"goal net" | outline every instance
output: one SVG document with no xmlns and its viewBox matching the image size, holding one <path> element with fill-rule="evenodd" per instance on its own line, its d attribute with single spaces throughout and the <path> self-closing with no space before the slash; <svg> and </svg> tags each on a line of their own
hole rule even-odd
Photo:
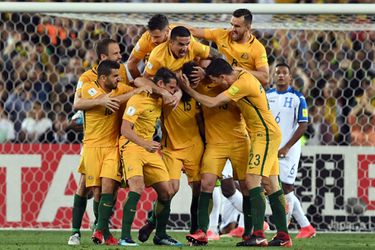
<svg viewBox="0 0 375 250">
<path fill-rule="evenodd" d="M 119 42 L 125 63 L 137 41 L 146 29 L 145 25 L 155 11 L 148 13 L 88 13 L 84 5 L 79 13 L 52 11 L 47 13 L 43 11 L 2 12 L 0 22 L 1 39 L 0 44 L 0 65 L 2 69 L 0 83 L 0 228 L 71 228 L 71 208 L 79 177 L 77 171 L 82 131 L 69 127 L 67 121 L 73 114 L 72 102 L 78 77 L 96 62 L 94 44 L 102 38 L 110 37 Z M 296 191 L 311 222 L 319 230 L 348 231 L 372 231 L 375 226 L 375 156 L 374 152 L 375 140 L 375 73 L 374 69 L 375 11 L 344 13 L 312 14 L 300 14 L 278 11 L 274 13 L 260 11 L 258 5 L 241 5 L 255 10 L 251 32 L 266 46 L 271 73 L 277 61 L 286 61 L 291 67 L 294 78 L 294 86 L 304 94 L 308 102 L 310 119 L 308 132 L 305 139 L 296 186 Z M 206 28 L 229 28 L 232 7 L 218 13 L 212 13 L 213 4 L 203 7 L 210 9 L 210 13 L 197 14 L 186 8 L 186 13 L 166 13 L 170 23 L 185 23 L 191 26 Z M 188 229 L 190 198 L 190 189 L 183 178 L 180 191 L 173 201 L 169 229 Z M 156 196 L 149 188 L 142 197 L 133 228 L 138 228 L 143 224 Z M 116 229 L 121 227 L 122 207 L 127 191 L 121 190 L 117 202 L 117 208 L 111 223 Z M 92 205 L 89 200 L 82 227 L 88 228 L 93 220 Z M 155 7 L 160 13 L 165 14 L 162 8 Z M 304 13 L 309 7 L 301 4 Z M 291 228 L 298 228 L 293 222 Z"/>
</svg>

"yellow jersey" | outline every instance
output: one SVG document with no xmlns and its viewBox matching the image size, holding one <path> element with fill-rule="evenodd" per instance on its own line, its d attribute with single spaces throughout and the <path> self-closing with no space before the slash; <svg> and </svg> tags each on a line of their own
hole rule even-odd
<svg viewBox="0 0 375 250">
<path fill-rule="evenodd" d="M 141 93 L 133 96 L 128 100 L 125 111 L 123 115 L 122 119 L 133 123 L 133 129 L 135 133 L 140 137 L 146 140 L 150 141 L 153 139 L 153 135 L 155 131 L 156 124 L 161 115 L 162 99 L 160 98 L 152 98 L 149 94 L 145 93 Z M 120 141 L 127 140 L 123 135 Z M 127 145 L 133 144 L 135 145 L 132 141 Z"/>
<path fill-rule="evenodd" d="M 250 134 L 256 134 L 256 136 L 263 136 L 267 141 L 270 136 L 281 136 L 281 131 L 270 110 L 265 91 L 259 81 L 251 74 L 244 71 L 240 71 L 237 80 L 225 91 L 225 95 L 232 100 L 235 101 L 243 116 Z"/>
<path fill-rule="evenodd" d="M 113 147 L 118 145 L 118 141 L 120 133 L 121 117 L 120 111 L 112 112 L 106 108 L 101 106 L 97 106 L 89 110 L 83 112 L 84 116 L 84 137 L 83 142 L 86 147 Z M 97 81 L 92 82 L 84 85 L 81 90 L 82 98 L 87 99 L 95 99 L 102 95 L 107 93 L 100 86 Z M 126 93 L 132 90 L 133 88 L 124 84 L 119 84 L 116 89 L 112 90 L 111 95 L 113 97 L 121 95 Z"/>
<path fill-rule="evenodd" d="M 205 129 L 205 135 L 206 143 L 214 144 L 223 143 L 234 143 L 232 142 L 239 139 L 241 140 L 248 137 L 246 129 L 246 125 L 244 120 L 238 107 L 235 102 L 230 102 L 218 107 L 210 108 L 202 105 Z M 197 91 L 205 95 L 210 96 L 215 96 L 221 93 L 223 90 L 221 87 L 213 83 L 207 84 L 199 84 Z"/>
<path fill-rule="evenodd" d="M 199 111 L 197 103 L 192 97 L 189 101 L 180 101 L 176 109 L 171 111 L 167 115 L 163 115 L 163 125 L 162 142 L 162 146 L 173 149 L 181 149 L 189 147 L 194 144 L 198 140 L 202 140 L 200 136 L 198 124 L 196 116 Z"/>
<path fill-rule="evenodd" d="M 220 53 L 222 53 L 225 57 L 227 62 L 233 66 L 237 66 L 249 70 L 255 70 L 261 67 L 268 65 L 267 53 L 264 46 L 252 35 L 247 43 L 243 44 L 232 41 L 229 30 L 223 29 L 204 29 L 204 39 L 209 40 L 215 42 Z"/>
<path fill-rule="evenodd" d="M 187 54 L 182 58 L 175 58 L 170 48 L 170 43 L 171 42 L 167 41 L 159 45 L 153 49 L 151 53 L 148 61 L 145 68 L 145 72 L 152 76 L 156 73 L 159 68 L 165 67 L 170 70 L 175 72 L 181 69 L 184 63 L 192 61 L 196 58 L 206 59 L 209 55 L 210 47 L 193 40 L 191 40 L 188 49 Z"/>
</svg>

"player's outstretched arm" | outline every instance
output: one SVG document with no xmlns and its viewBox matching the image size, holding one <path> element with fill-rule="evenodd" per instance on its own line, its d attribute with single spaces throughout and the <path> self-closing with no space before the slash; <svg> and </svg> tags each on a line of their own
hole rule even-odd
<svg viewBox="0 0 375 250">
<path fill-rule="evenodd" d="M 152 94 L 151 93 L 153 92 L 151 86 L 146 85 L 144 86 L 140 86 L 142 87 L 135 88 L 131 91 L 124 94 L 120 95 L 116 97 L 114 98 L 119 101 L 120 104 L 124 104 L 126 102 L 134 95 L 144 92 Z"/>
<path fill-rule="evenodd" d="M 130 141 L 146 149 L 147 151 L 152 153 L 155 152 L 160 149 L 161 146 L 160 143 L 153 141 L 147 141 L 140 137 L 134 132 L 133 127 L 134 124 L 129 121 L 123 119 L 121 129 L 121 134 L 127 138 Z"/>
<path fill-rule="evenodd" d="M 107 108 L 111 111 L 114 112 L 118 110 L 120 106 L 120 105 L 119 101 L 114 98 L 110 97 L 110 95 L 108 94 L 101 95 L 100 97 L 93 99 L 85 99 L 81 97 L 79 93 L 75 93 L 73 105 L 74 110 L 87 110 L 91 109 L 96 106 L 102 106 Z"/>
<path fill-rule="evenodd" d="M 171 94 L 166 90 L 157 86 L 153 81 L 148 78 L 144 77 L 138 77 L 138 78 L 134 80 L 134 82 L 135 86 L 140 87 L 145 86 L 149 86 L 152 88 L 152 92 L 157 94 L 161 96 L 163 99 L 163 104 L 165 105 L 169 105 L 173 107 L 177 106 L 180 100 L 182 95 L 181 90 L 179 90 L 181 93 L 177 92 L 173 95 Z"/>
<path fill-rule="evenodd" d="M 131 54 L 129 59 L 127 63 L 128 69 L 133 79 L 135 79 L 140 76 L 141 76 L 141 73 L 138 68 L 138 65 L 140 62 L 142 60 L 136 57 Z"/>
<path fill-rule="evenodd" d="M 200 103 L 205 106 L 210 107 L 208 108 L 216 107 L 220 106 L 231 101 L 231 99 L 226 96 L 224 91 L 218 95 L 214 97 L 207 96 L 199 93 L 192 88 L 191 87 L 188 79 L 186 75 L 185 75 L 179 74 L 181 88 L 185 91 L 192 97 Z"/>
</svg>

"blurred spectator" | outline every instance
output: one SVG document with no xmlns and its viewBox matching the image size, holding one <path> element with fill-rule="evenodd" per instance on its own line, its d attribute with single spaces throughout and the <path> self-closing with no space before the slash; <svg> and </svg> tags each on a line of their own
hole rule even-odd
<svg viewBox="0 0 375 250">
<path fill-rule="evenodd" d="M 66 143 L 67 141 L 67 136 L 68 120 L 66 114 L 62 112 L 60 112 L 57 116 L 53 123 L 54 138 L 56 143 Z"/>
<path fill-rule="evenodd" d="M 26 113 L 31 110 L 33 103 L 35 99 L 32 92 L 32 86 L 31 82 L 27 81 L 26 82 L 19 84 L 12 93 L 10 93 L 5 103 L 5 109 L 8 113 L 10 115 L 10 119 L 15 123 L 15 127 L 16 131 L 19 131 L 21 127 L 20 124 L 26 116 Z"/>
<path fill-rule="evenodd" d="M 15 139 L 15 135 L 14 124 L 13 122 L 9 120 L 7 113 L 4 109 L 3 104 L 0 103 L 0 143 L 8 143 L 14 140 Z"/>
<path fill-rule="evenodd" d="M 49 140 L 46 141 L 44 137 L 47 133 L 46 132 L 52 128 L 52 121 L 48 118 L 47 118 L 40 102 L 34 102 L 33 109 L 29 111 L 26 118 L 22 122 L 21 131 L 19 135 L 19 140 L 22 142 L 34 143 L 45 142 L 53 142 Z M 43 136 L 43 138 L 40 137 Z"/>
</svg>

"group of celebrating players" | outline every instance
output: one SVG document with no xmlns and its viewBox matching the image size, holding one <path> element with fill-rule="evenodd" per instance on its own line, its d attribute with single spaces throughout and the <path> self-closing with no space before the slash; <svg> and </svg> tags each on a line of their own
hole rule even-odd
<svg viewBox="0 0 375 250">
<path fill-rule="evenodd" d="M 282 63 L 276 65 L 276 89 L 270 89 L 267 100 L 266 89 L 269 79 L 269 69 L 265 47 L 251 34 L 252 13 L 246 9 L 234 10 L 231 20 L 231 29 L 201 29 L 170 24 L 164 15 L 155 15 L 149 20 L 146 31 L 135 46 L 127 63 L 122 65 L 119 43 L 110 39 L 102 39 L 96 46 L 98 65 L 84 73 L 78 81 L 74 102 L 74 108 L 83 112 L 84 137 L 81 161 L 78 171 L 82 174 L 79 187 L 74 197 L 73 216 L 73 232 L 67 244 L 80 245 L 80 228 L 87 201 L 87 195 L 90 189 L 94 197 L 95 229 L 91 239 L 97 244 L 129 246 L 139 246 L 131 237 L 131 228 L 137 208 L 137 204 L 145 187 L 152 186 L 158 195 L 150 219 L 139 231 L 138 239 L 144 243 L 155 228 L 154 245 L 182 246 L 182 244 L 168 235 L 166 231 L 172 198 L 178 192 L 182 170 L 186 174 L 192 190 L 190 234 L 185 237 L 191 245 L 204 245 L 208 243 L 207 233 L 213 200 L 212 194 L 217 180 L 222 178 L 223 169 L 228 160 L 233 170 L 227 189 L 228 198 L 235 193 L 234 179 L 238 181 L 242 196 L 239 202 L 244 216 L 244 230 L 241 241 L 236 246 L 293 246 L 288 231 L 285 197 L 288 201 L 288 216 L 294 212 L 293 206 L 300 206 L 293 192 L 293 185 L 296 175 L 300 151 L 299 139 L 306 129 L 308 118 L 306 102 L 301 94 L 290 86 L 291 80 L 289 65 Z M 123 178 L 129 191 L 123 209 L 121 238 L 117 241 L 110 232 L 108 225 L 116 198 L 117 190 Z M 265 193 L 268 198 L 277 232 L 271 241 L 267 241 L 263 228 L 266 206 Z M 157 120 L 162 121 L 162 142 L 153 141 Z M 301 227 L 310 238 L 315 234 L 315 229 L 305 220 Z M 215 42 L 217 49 L 200 43 L 197 38 Z M 280 176 L 284 189 L 279 185 L 279 161 L 285 177 Z M 140 70 L 142 62 L 145 62 L 144 70 Z"/>
</svg>

